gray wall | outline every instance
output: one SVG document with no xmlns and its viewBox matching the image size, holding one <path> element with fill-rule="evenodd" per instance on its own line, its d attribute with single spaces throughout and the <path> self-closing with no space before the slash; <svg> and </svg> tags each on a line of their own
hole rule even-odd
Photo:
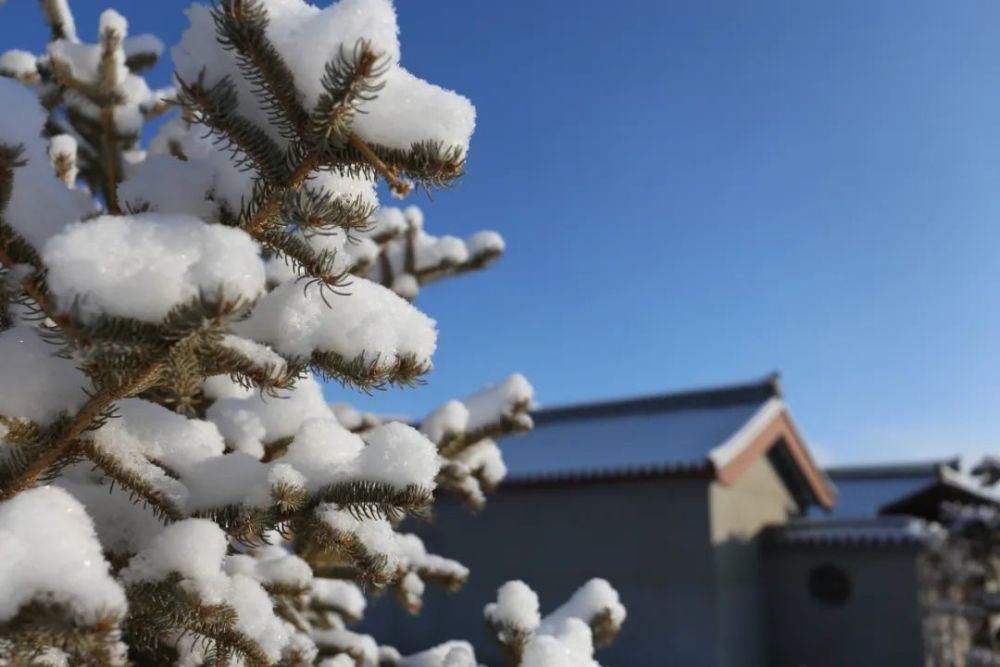
<svg viewBox="0 0 1000 667">
<path fill-rule="evenodd" d="M 765 577 L 769 618 L 770 665 L 774 667 L 911 667 L 923 666 L 922 638 L 917 595 L 916 552 L 913 548 L 853 545 L 775 545 L 765 551 Z M 825 606 L 810 595 L 807 584 L 809 572 L 821 563 L 830 563 L 844 569 L 851 583 L 852 593 L 845 605 L 838 607 Z"/>
<path fill-rule="evenodd" d="M 422 615 L 408 618 L 389 595 L 373 602 L 360 629 L 408 653 L 450 639 L 467 639 L 475 643 L 481 662 L 500 665 L 498 653 L 482 622 L 482 607 L 494 599 L 497 587 L 509 579 L 523 579 L 539 593 L 543 614 L 561 604 L 577 587 L 593 576 L 605 577 L 618 589 L 629 615 L 616 643 L 597 652 L 602 664 L 641 666 L 681 665 L 691 667 L 717 665 L 715 571 L 709 530 L 708 479 L 675 479 L 565 485 L 555 488 L 503 488 L 491 498 L 481 516 L 470 515 L 465 509 L 443 498 L 436 506 L 437 519 L 431 526 L 406 525 L 423 536 L 430 551 L 460 560 L 473 570 L 465 589 L 453 595 L 429 585 Z"/>
<path fill-rule="evenodd" d="M 784 523 L 799 511 L 795 501 L 766 457 L 760 457 L 730 486 L 712 481 L 709 491 L 711 514 L 711 536 L 714 547 L 718 594 L 717 618 L 720 655 L 718 664 L 723 667 L 763 667 L 768 664 L 766 657 L 766 627 L 760 567 L 760 549 L 759 532 L 767 525 Z"/>
</svg>

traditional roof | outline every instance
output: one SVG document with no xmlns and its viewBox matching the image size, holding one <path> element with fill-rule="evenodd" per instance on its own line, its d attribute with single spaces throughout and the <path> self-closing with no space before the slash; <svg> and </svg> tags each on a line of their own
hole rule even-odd
<svg viewBox="0 0 1000 667">
<path fill-rule="evenodd" d="M 768 527 L 764 532 L 764 542 L 771 547 L 806 546 L 876 546 L 881 547 L 920 546 L 937 538 L 941 533 L 941 528 L 935 524 L 918 518 L 899 516 L 858 519 L 842 519 L 826 518 L 793 520 L 786 524 Z"/>
<path fill-rule="evenodd" d="M 916 489 L 881 506 L 880 513 L 886 515 L 908 515 L 934 521 L 942 519 L 942 509 L 946 503 L 973 504 L 984 504 L 1000 507 L 1000 495 L 996 490 L 984 488 L 978 480 L 950 467 L 940 467 L 936 479 Z"/>
<path fill-rule="evenodd" d="M 783 402 L 777 374 L 762 380 L 743 384 L 679 392 L 646 397 L 543 409 L 534 412 L 535 430 L 504 445 L 504 457 L 509 471 L 506 485 L 535 485 L 599 479 L 698 475 L 717 478 L 724 483 L 732 483 L 759 457 L 766 454 L 801 503 L 829 507 L 835 498 L 828 480 L 814 463 Z"/>
<path fill-rule="evenodd" d="M 838 499 L 831 511 L 834 517 L 851 518 L 876 517 L 882 506 L 936 482 L 941 478 L 943 468 L 958 469 L 958 459 L 948 459 L 904 464 L 870 465 L 829 468 L 825 471 L 836 487 Z"/>
</svg>

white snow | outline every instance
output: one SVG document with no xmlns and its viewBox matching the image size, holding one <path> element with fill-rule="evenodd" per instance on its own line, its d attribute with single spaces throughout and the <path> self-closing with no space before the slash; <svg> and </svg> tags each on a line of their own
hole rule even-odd
<svg viewBox="0 0 1000 667">
<path fill-rule="evenodd" d="M 563 617 L 557 622 L 547 623 L 543 621 L 544 632 L 540 629 L 539 633 L 554 637 L 574 652 L 578 653 L 582 656 L 592 656 L 594 651 L 593 638 L 592 632 L 589 624 L 579 618 L 573 617 Z"/>
<path fill-rule="evenodd" d="M 341 628 L 325 630 L 314 629 L 310 635 L 319 647 L 330 647 L 349 654 L 348 659 L 350 663 L 341 661 L 333 663 L 334 667 L 351 667 L 351 665 L 363 667 L 376 667 L 379 654 L 377 643 L 371 636 L 357 633 Z"/>
<path fill-rule="evenodd" d="M 141 54 L 152 54 L 158 56 L 162 53 L 164 46 L 163 42 L 153 34 L 141 34 L 135 36 L 127 37 L 124 41 L 123 48 L 127 57 L 130 57 Z"/>
<path fill-rule="evenodd" d="M 0 504 L 0 621 L 8 621 L 15 617 L 21 606 L 33 600 L 49 600 L 65 605 L 82 624 L 93 624 L 103 618 L 123 616 L 127 606 L 123 591 L 110 575 L 91 521 L 80 502 L 64 490 L 56 487 L 42 487 L 23 492 L 14 498 Z"/>
<path fill-rule="evenodd" d="M 263 396 L 258 393 L 233 390 L 231 394 L 225 393 L 228 386 L 222 380 L 215 380 L 211 385 L 220 397 L 208 410 L 205 417 L 217 425 L 230 447 L 259 456 L 263 453 L 263 444 L 287 437 L 296 435 L 302 425 L 307 419 L 331 417 L 331 413 L 323 397 L 321 385 L 311 375 L 299 379 L 293 388 L 278 391 L 275 396 Z"/>
<path fill-rule="evenodd" d="M 538 596 L 527 584 L 519 580 L 505 582 L 497 591 L 497 601 L 486 606 L 484 613 L 487 620 L 500 627 L 523 633 L 533 632 L 539 625 L 541 620 Z"/>
<path fill-rule="evenodd" d="M 113 425 L 128 432 L 135 446 L 151 459 L 164 463 L 171 469 L 182 474 L 192 470 L 205 459 L 222 455 L 225 446 L 221 435 L 213 423 L 180 415 L 154 403 L 138 399 L 126 399 L 118 402 L 120 419 L 112 420 L 96 433 L 101 434 L 107 426 Z"/>
<path fill-rule="evenodd" d="M 476 233 L 464 241 L 469 253 L 475 256 L 487 253 L 502 253 L 505 249 L 505 242 L 500 234 L 494 231 L 485 230 Z"/>
<path fill-rule="evenodd" d="M 420 429 L 432 442 L 440 443 L 448 436 L 460 435 L 465 432 L 469 417 L 469 411 L 461 401 L 450 400 L 431 413 L 421 422 Z"/>
<path fill-rule="evenodd" d="M 474 651 L 469 642 L 456 640 L 447 642 L 422 652 L 404 657 L 398 662 L 397 667 L 477 667 Z"/>
<path fill-rule="evenodd" d="M 322 9 L 298 0 L 270 0 L 264 3 L 269 12 L 268 36 L 291 70 L 307 111 L 314 107 L 323 91 L 321 84 L 324 65 L 344 50 L 350 53 L 361 38 L 392 65 L 383 78 L 385 86 L 374 100 L 362 103 L 355 119 L 355 131 L 369 141 L 394 148 L 409 149 L 414 142 L 437 141 L 466 150 L 475 124 L 475 110 L 466 98 L 417 78 L 399 66 L 398 30 L 394 8 L 389 0 L 342 0 Z M 221 48 L 214 39 L 214 24 L 206 7 L 192 6 L 187 12 L 190 24 L 172 53 L 178 74 L 184 81 L 195 81 L 204 68 L 204 83 L 210 86 L 228 75 L 236 85 L 241 113 L 267 128 L 267 115 L 252 95 L 252 85 L 241 76 L 231 53 Z M 276 128 L 270 128 L 272 135 L 278 138 Z"/>
<path fill-rule="evenodd" d="M 317 253 L 325 252 L 333 254 L 333 261 L 330 270 L 331 275 L 336 275 L 347 272 L 351 267 L 351 256 L 344 250 L 346 241 L 345 235 L 341 232 L 320 234 L 296 230 L 291 234 L 302 240 Z M 283 256 L 270 259 L 267 263 L 268 280 L 273 283 L 278 283 L 294 280 L 298 274 L 293 258 Z"/>
<path fill-rule="evenodd" d="M 400 422 L 390 422 L 365 432 L 362 436 L 367 444 L 358 457 L 358 474 L 362 479 L 384 482 L 400 488 L 413 485 L 433 490 L 440 463 L 436 448 L 428 439 L 411 427 Z"/>
<path fill-rule="evenodd" d="M 447 147 L 456 146 L 466 152 L 475 126 L 476 112 L 468 98 L 418 78 L 401 67 L 396 67 L 385 75 L 385 87 L 374 100 L 361 106 L 364 112 L 357 115 L 354 126 L 356 132 L 366 140 L 392 148 L 407 149 L 416 141 L 439 141 Z"/>
<path fill-rule="evenodd" d="M 351 656 L 345 653 L 342 653 L 329 658 L 325 658 L 319 663 L 318 667 L 357 667 L 357 664 Z"/>
<path fill-rule="evenodd" d="M 233 327 L 236 333 L 270 345 L 283 355 L 308 357 L 315 351 L 332 352 L 348 360 L 364 355 L 366 360 L 378 359 L 380 367 L 391 367 L 399 357 L 413 355 L 419 363 L 428 366 L 436 345 L 436 323 L 388 289 L 364 279 L 355 278 L 342 294 L 327 293 L 325 303 L 319 289 L 303 289 L 300 284 L 290 281 L 280 285 L 260 300 L 249 318 Z"/>
<path fill-rule="evenodd" d="M 396 551 L 401 555 L 401 559 L 404 566 L 421 574 L 431 575 L 463 581 L 469 576 L 469 569 L 457 561 L 434 554 L 428 553 L 421 539 L 416 534 L 403 534 L 397 533 L 395 538 L 396 544 Z"/>
<path fill-rule="evenodd" d="M 73 41 L 77 40 L 76 28 L 74 18 L 68 6 L 68 0 L 43 0 L 47 13 L 51 13 L 56 22 L 61 25 L 63 32 L 67 39 Z"/>
<path fill-rule="evenodd" d="M 228 575 L 243 574 L 257 581 L 263 585 L 276 584 L 303 589 L 309 587 L 312 582 L 312 570 L 306 562 L 297 556 L 288 553 L 280 547 L 272 546 L 255 549 L 253 555 L 237 554 L 226 556 L 222 567 Z"/>
<path fill-rule="evenodd" d="M 81 463 L 66 471 L 55 483 L 70 493 L 83 504 L 93 521 L 102 546 L 107 551 L 117 554 L 133 554 L 146 546 L 162 529 L 162 524 L 150 508 L 132 500 L 128 491 L 116 484 L 112 487 L 106 479 L 103 484 L 90 472 L 91 464 Z"/>
<path fill-rule="evenodd" d="M 520 404 L 530 405 L 533 399 L 534 391 L 529 382 L 520 373 L 514 373 L 495 385 L 462 399 L 469 412 L 469 419 L 466 427 L 466 431 L 474 431 L 487 425 L 496 422 L 503 416 L 513 416 L 512 410 L 513 406 Z"/>
<path fill-rule="evenodd" d="M 13 328 L 0 332 L 0 415 L 12 418 L 22 418 L 44 425 L 64 414 L 73 412 L 84 404 L 87 398 L 83 388 L 89 387 L 89 382 L 73 361 L 55 356 L 56 348 L 42 339 L 35 328 L 28 326 L 18 326 Z"/>
<path fill-rule="evenodd" d="M 215 171 L 207 161 L 194 159 L 183 161 L 167 155 L 151 155 L 128 173 L 128 177 L 119 185 L 118 193 L 121 203 L 137 211 L 146 204 L 152 212 L 186 214 L 205 220 L 213 219 L 217 204 L 210 199 L 215 185 Z"/>
<path fill-rule="evenodd" d="M 708 457 L 716 467 L 721 468 L 729 463 L 750 445 L 761 431 L 765 428 L 779 415 L 785 412 L 784 402 L 778 397 L 767 400 L 752 417 L 737 431 L 729 437 L 726 441 L 715 447 L 708 453 Z"/>
<path fill-rule="evenodd" d="M 77 305 L 82 317 L 92 317 L 103 313 L 149 321 L 160 321 L 175 306 L 189 302 L 202 294 L 211 299 L 220 296 L 232 300 L 254 300 L 263 292 L 265 275 L 256 245 L 244 231 L 219 225 L 206 225 L 196 218 L 187 215 L 146 213 L 132 216 L 102 216 L 88 222 L 73 224 L 46 244 L 42 258 L 49 269 L 49 287 L 63 309 Z"/>
<path fill-rule="evenodd" d="M 321 578 L 313 578 L 311 594 L 314 601 L 324 606 L 341 610 L 353 620 L 359 619 L 363 616 L 367 604 L 364 594 L 357 584 L 351 581 Z"/>
<path fill-rule="evenodd" d="M 364 440 L 342 427 L 339 422 L 331 416 L 324 418 L 312 418 L 304 421 L 285 454 L 280 460 L 293 466 L 304 474 L 310 481 L 310 488 L 314 491 L 325 485 L 338 481 L 342 481 L 351 464 L 355 461 L 365 448 Z"/>
<path fill-rule="evenodd" d="M 45 241 L 69 223 L 79 219 L 90 207 L 87 198 L 67 188 L 55 175 L 51 168 L 47 150 L 47 142 L 40 137 L 46 117 L 38 101 L 29 89 L 15 81 L 0 77 L 0 107 L 5 111 L 0 116 L 0 143 L 13 146 L 24 145 L 24 151 L 21 158 L 27 163 L 15 170 L 13 191 L 3 214 L 6 222 L 36 249 L 40 250 Z"/>
<path fill-rule="evenodd" d="M 346 403 L 336 403 L 330 405 L 330 409 L 334 414 L 337 420 L 346 428 L 353 431 L 361 430 L 378 424 L 381 420 L 371 413 L 363 412 Z"/>
<path fill-rule="evenodd" d="M 419 291 L 420 283 L 440 278 L 441 274 L 435 271 L 459 266 L 487 255 L 499 255 L 504 249 L 504 241 L 496 232 L 488 231 L 479 232 L 465 240 L 452 236 L 434 236 L 423 231 L 423 212 L 417 206 L 410 206 L 403 210 L 393 207 L 384 207 L 378 211 L 362 239 L 376 239 L 384 245 L 384 257 L 388 264 L 389 276 L 382 262 L 373 262 L 364 254 L 367 249 L 357 251 L 359 262 L 366 261 L 372 265 L 368 270 L 372 279 L 385 284 L 390 277 L 393 291 L 408 299 L 413 299 Z M 408 265 L 408 259 L 412 259 L 412 265 Z"/>
<path fill-rule="evenodd" d="M 220 598 L 232 606 L 237 613 L 236 629 L 257 642 L 272 661 L 277 662 L 281 655 L 282 648 L 288 643 L 291 634 L 288 625 L 274 614 L 271 598 L 258 582 L 242 574 L 237 574 L 229 578 L 228 586 L 220 590 Z"/>
<path fill-rule="evenodd" d="M 106 78 L 102 78 L 101 66 L 104 43 L 84 44 L 68 38 L 51 42 L 48 46 L 48 54 L 51 61 L 74 79 L 87 85 L 110 84 L 117 96 L 112 112 L 117 129 L 124 133 L 139 134 L 144 119 L 142 109 L 150 103 L 152 94 L 144 78 L 131 73 L 126 66 L 126 53 L 123 41 L 127 33 L 127 21 L 114 10 L 106 10 L 100 17 L 101 42 L 113 35 L 115 48 L 110 54 L 113 67 L 103 73 Z M 65 95 L 66 106 L 90 118 L 97 119 L 102 111 L 91 99 L 70 88 Z"/>
<path fill-rule="evenodd" d="M 112 9 L 108 9 L 103 11 L 99 18 L 99 32 L 112 31 L 116 32 L 122 38 L 127 34 L 128 28 L 128 23 L 124 16 Z"/>
<path fill-rule="evenodd" d="M 416 277 L 408 273 L 403 273 L 394 278 L 391 286 L 391 290 L 406 300 L 413 300 L 419 294 L 419 283 Z"/>
<path fill-rule="evenodd" d="M 389 522 L 383 519 L 370 519 L 360 520 L 333 504 L 325 504 L 316 509 L 316 517 L 323 522 L 336 534 L 353 537 L 369 552 L 385 555 L 387 559 L 382 575 L 389 577 L 396 572 L 402 561 L 397 535 Z"/>
<path fill-rule="evenodd" d="M 184 475 L 182 480 L 190 492 L 189 508 L 191 512 L 241 504 L 261 508 L 270 506 L 271 502 L 270 483 L 270 466 L 260 462 L 257 457 L 240 451 L 207 459 Z"/>
<path fill-rule="evenodd" d="M 228 575 L 222 570 L 228 543 L 225 533 L 213 522 L 203 519 L 187 519 L 168 526 L 141 551 L 132 558 L 119 577 L 128 583 L 161 581 L 174 572 L 190 582 L 190 587 L 208 604 L 226 602 L 237 611 L 236 628 L 258 642 L 272 660 L 278 660 L 282 647 L 290 640 L 287 626 L 274 615 L 270 598 L 257 581 L 242 573 Z"/>
<path fill-rule="evenodd" d="M 138 477 L 164 495 L 179 509 L 187 502 L 188 491 L 185 486 L 165 473 L 163 469 L 151 463 L 145 450 L 143 441 L 133 435 L 121 420 L 110 420 L 91 435 L 94 448 L 105 456 L 114 460 L 117 466 L 127 471 L 131 475 Z"/>
<path fill-rule="evenodd" d="M 50 138 L 49 143 L 49 154 L 51 163 L 55 168 L 57 160 L 68 161 L 70 165 L 64 181 L 68 186 L 72 186 L 76 181 L 78 173 L 77 159 L 78 143 L 76 138 L 69 134 L 60 134 Z"/>
<path fill-rule="evenodd" d="M 22 81 L 30 81 L 37 78 L 37 59 L 34 54 L 27 51 L 17 49 L 13 49 L 0 54 L 0 72 L 5 76 L 11 76 Z"/>
<path fill-rule="evenodd" d="M 220 341 L 220 346 L 236 352 L 249 361 L 258 369 L 269 369 L 272 374 L 281 375 L 285 372 L 287 365 L 286 360 L 267 346 L 232 334 L 226 334 Z"/>
<path fill-rule="evenodd" d="M 229 375 L 217 375 L 206 378 L 202 384 L 202 390 L 206 397 L 216 400 L 226 398 L 232 398 L 243 399 L 251 396 L 256 392 L 253 388 L 244 385 L 234 380 Z"/>
<path fill-rule="evenodd" d="M 473 473 L 480 477 L 484 483 L 490 486 L 496 486 L 506 477 L 507 469 L 502 457 L 502 453 L 496 442 L 490 439 L 483 439 L 463 449 L 455 455 L 454 460 L 465 465 Z"/>
<path fill-rule="evenodd" d="M 141 551 L 132 558 L 120 575 L 123 581 L 130 583 L 145 581 L 161 581 L 172 573 L 176 573 L 187 579 L 198 580 L 210 580 L 218 576 L 228 545 L 227 536 L 218 525 L 206 519 L 187 519 L 167 526 Z"/>
<path fill-rule="evenodd" d="M 592 619 L 599 614 L 606 611 L 610 614 L 610 619 L 614 626 L 618 627 L 624 622 L 626 615 L 626 609 L 620 602 L 618 593 L 605 579 L 595 578 L 590 580 L 576 591 L 564 604 L 545 617 L 538 632 L 545 634 L 552 634 L 563 625 L 565 619 L 575 618 L 589 624 Z"/>
<path fill-rule="evenodd" d="M 406 230 L 409 224 L 403 210 L 397 207 L 381 207 L 372 218 L 368 234 L 373 237 L 392 237 L 401 233 Z"/>
<path fill-rule="evenodd" d="M 597 663 L 589 656 L 582 654 L 575 650 L 573 645 L 562 641 L 555 637 L 547 635 L 539 635 L 532 638 L 526 646 L 522 655 L 521 667 L 599 667 Z"/>
</svg>

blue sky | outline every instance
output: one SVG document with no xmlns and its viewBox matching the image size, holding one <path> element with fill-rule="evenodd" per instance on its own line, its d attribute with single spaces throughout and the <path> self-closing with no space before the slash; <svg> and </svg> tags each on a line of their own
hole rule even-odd
<svg viewBox="0 0 1000 667">
<path fill-rule="evenodd" d="M 428 386 L 357 401 L 366 408 L 415 415 L 518 369 L 534 382 L 540 402 L 549 405 L 750 379 L 778 368 L 799 426 L 824 459 L 836 462 L 909 459 L 1000 451 L 1000 5 L 996 3 L 856 0 L 829 3 L 782 1 L 607 2 L 399 0 L 404 63 L 417 74 L 472 97 L 480 112 L 467 177 L 456 190 L 421 201 L 432 231 L 463 234 L 486 227 L 502 231 L 510 247 L 504 259 L 487 272 L 428 288 L 418 303 L 441 323 L 440 348 Z M 135 0 L 114 3 L 138 31 L 153 31 L 172 44 L 183 30 L 182 2 Z M 32 0 L 9 0 L 0 11 L 0 47 L 40 47 L 45 35 Z M 75 1 L 79 27 L 88 39 L 106 2 Z M 153 83 L 166 83 L 170 67 L 162 66 Z M 331 387 L 331 400 L 348 395 Z"/>
</svg>

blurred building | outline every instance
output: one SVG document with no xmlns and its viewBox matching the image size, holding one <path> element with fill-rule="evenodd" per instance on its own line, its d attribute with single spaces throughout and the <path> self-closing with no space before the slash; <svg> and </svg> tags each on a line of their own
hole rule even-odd
<svg viewBox="0 0 1000 667">
<path fill-rule="evenodd" d="M 936 513 L 943 500 L 997 501 L 968 484 L 953 462 L 820 470 L 796 428 L 775 376 L 760 382 L 619 401 L 545 409 L 535 413 L 536 429 L 503 445 L 509 476 L 482 513 L 472 515 L 455 501 L 439 500 L 434 523 L 416 527 L 431 551 L 460 560 L 473 570 L 466 587 L 454 594 L 428 589 L 422 615 L 410 618 L 391 599 L 379 598 L 368 612 L 365 628 L 406 652 L 456 637 L 471 640 L 486 663 L 499 664 L 499 654 L 478 612 L 505 580 L 522 579 L 539 593 L 544 612 L 563 602 L 577 587 L 595 575 L 612 581 L 629 612 L 620 638 L 597 654 L 603 665 L 851 667 L 925 665 L 919 558 L 924 546 L 934 538 Z"/>
</svg>

